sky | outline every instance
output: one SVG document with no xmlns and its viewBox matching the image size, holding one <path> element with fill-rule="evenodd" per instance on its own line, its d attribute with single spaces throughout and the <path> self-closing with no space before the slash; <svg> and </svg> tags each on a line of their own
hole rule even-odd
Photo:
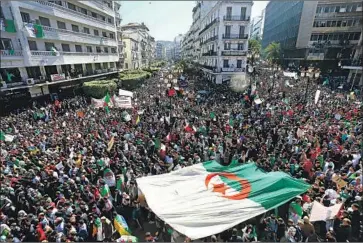
<svg viewBox="0 0 363 243">
<path fill-rule="evenodd" d="M 134 22 L 140 23 L 143 22 L 149 28 L 151 36 L 155 37 L 156 40 L 172 41 L 179 34 L 185 34 L 189 29 L 192 23 L 192 10 L 195 5 L 195 1 L 122 1 L 121 11 L 122 25 Z M 268 1 L 254 1 L 252 9 L 252 18 L 258 16 L 267 5 Z"/>
</svg>

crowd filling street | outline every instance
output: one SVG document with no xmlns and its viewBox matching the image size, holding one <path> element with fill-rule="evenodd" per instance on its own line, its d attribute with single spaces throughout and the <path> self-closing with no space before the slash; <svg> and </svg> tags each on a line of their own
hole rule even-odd
<svg viewBox="0 0 363 243">
<path fill-rule="evenodd" d="M 137 237 L 139 241 L 186 242 L 192 241 L 175 231 L 152 212 L 138 189 L 136 178 L 167 173 L 206 161 L 215 160 L 224 165 L 238 159 L 239 163 L 254 163 L 267 172 L 281 171 L 312 185 L 308 191 L 275 210 L 240 224 L 226 231 L 197 241 L 250 242 L 258 241 L 293 242 L 362 242 L 362 162 L 361 158 L 363 145 L 362 130 L 362 108 L 359 95 L 331 89 L 320 80 L 309 81 L 305 78 L 291 79 L 279 73 L 273 83 L 269 72 L 259 74 L 243 92 L 233 92 L 227 84 L 216 85 L 200 76 L 184 74 L 188 85 L 170 92 L 159 74 L 149 79 L 133 93 L 133 109 L 108 108 L 93 108 L 86 98 L 80 96 L 47 104 L 36 104 L 30 109 L 1 117 L 1 171 L 0 228 L 1 242 L 69 242 L 96 241 L 100 242 L 129 241 L 121 236 L 124 232 Z M 314 200 L 327 207 L 343 203 L 339 213 L 324 221 L 310 221 L 311 209 Z M 110 184 L 109 175 L 115 175 L 115 182 Z M 315 103 L 316 90 L 320 90 L 320 96 Z M 115 225 L 122 220 L 123 228 Z M 125 119 L 126 111 L 131 119 Z"/>
</svg>

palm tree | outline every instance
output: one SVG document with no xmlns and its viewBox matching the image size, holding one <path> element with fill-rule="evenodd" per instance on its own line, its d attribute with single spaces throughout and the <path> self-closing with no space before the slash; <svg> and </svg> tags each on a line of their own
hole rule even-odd
<svg viewBox="0 0 363 243">
<path fill-rule="evenodd" d="M 250 39 L 248 43 L 249 50 L 251 55 L 251 62 L 253 66 L 255 59 L 255 58 L 259 56 L 261 51 L 261 42 L 257 39 Z"/>
<path fill-rule="evenodd" d="M 279 63 L 280 59 L 280 43 L 274 42 L 272 42 L 266 47 L 264 51 L 266 55 L 267 60 L 269 60 L 272 64 L 276 64 Z"/>
</svg>

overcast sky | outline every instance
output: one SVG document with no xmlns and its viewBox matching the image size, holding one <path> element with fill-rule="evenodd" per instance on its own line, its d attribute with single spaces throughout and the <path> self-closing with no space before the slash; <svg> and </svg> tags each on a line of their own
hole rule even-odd
<svg viewBox="0 0 363 243">
<path fill-rule="evenodd" d="M 122 1 L 121 11 L 122 25 L 132 22 L 137 22 L 139 23 L 144 22 L 146 26 L 150 29 L 150 34 L 157 40 L 167 40 L 171 41 L 179 34 L 184 34 L 188 31 L 190 26 L 192 23 L 192 10 L 195 5 L 195 1 Z M 259 15 L 266 6 L 269 1 L 254 1 L 254 4 L 252 8 L 252 18 Z"/>
</svg>

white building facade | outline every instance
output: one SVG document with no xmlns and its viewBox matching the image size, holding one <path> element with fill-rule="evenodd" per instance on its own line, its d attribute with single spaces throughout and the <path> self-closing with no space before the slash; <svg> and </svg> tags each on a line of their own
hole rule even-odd
<svg viewBox="0 0 363 243">
<path fill-rule="evenodd" d="M 191 52 L 195 52 L 194 58 L 198 63 L 202 65 L 202 69 L 206 74 L 208 78 L 214 82 L 219 83 L 230 80 L 234 76 L 239 75 L 241 79 L 245 78 L 246 72 L 248 42 L 250 30 L 250 21 L 252 1 L 199 1 L 195 9 L 193 9 L 193 30 L 199 28 L 198 37 L 194 34 Z M 183 46 L 183 51 L 189 49 L 187 45 Z M 183 40 L 183 44 L 190 42 Z M 200 12 L 200 18 L 197 13 Z M 200 23 L 194 23 L 195 20 Z"/>
<path fill-rule="evenodd" d="M 42 87 L 41 95 L 45 95 L 49 85 L 65 80 L 70 80 L 87 76 L 100 76 L 117 72 L 119 67 L 119 43 L 117 31 L 120 21 L 119 10 L 121 6 L 117 1 L 7 1 L 1 4 L 1 23 L 7 23 L 8 31 L 1 27 L 1 68 L 2 90 L 20 88 L 25 86 L 30 89 L 35 84 Z M 8 28 L 10 23 L 14 30 Z"/>
</svg>

